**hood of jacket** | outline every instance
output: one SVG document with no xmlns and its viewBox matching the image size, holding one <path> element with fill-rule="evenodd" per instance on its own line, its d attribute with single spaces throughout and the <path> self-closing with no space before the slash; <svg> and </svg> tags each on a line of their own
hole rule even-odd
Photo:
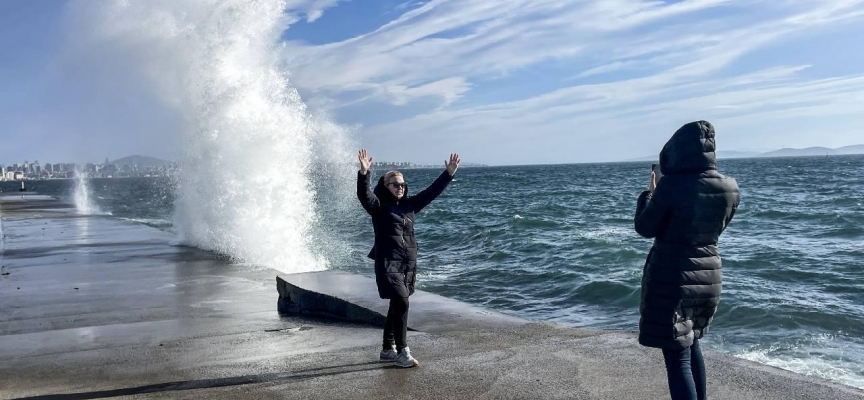
<svg viewBox="0 0 864 400">
<path fill-rule="evenodd" d="M 715 132 L 713 127 L 708 121 L 696 121 L 684 125 L 676 131 L 663 148 L 660 154 L 660 164 L 662 175 L 670 175 L 688 173 L 699 173 L 709 170 L 716 170 L 716 152 Z"/>
</svg>

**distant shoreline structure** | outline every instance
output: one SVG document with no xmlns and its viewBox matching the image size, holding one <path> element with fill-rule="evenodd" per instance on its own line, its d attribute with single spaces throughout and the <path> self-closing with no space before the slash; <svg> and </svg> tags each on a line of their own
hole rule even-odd
<svg viewBox="0 0 864 400">
<path fill-rule="evenodd" d="M 104 163 L 47 163 L 41 164 L 38 160 L 33 162 L 26 161 L 5 166 L 0 163 L 0 181 L 32 181 L 62 179 L 75 179 L 78 175 L 82 175 L 86 178 L 117 178 L 140 177 L 168 177 L 176 175 L 179 169 L 178 163 L 150 157 L 134 155 L 111 161 L 106 158 Z"/>
<path fill-rule="evenodd" d="M 171 178 L 179 174 L 180 163 L 139 156 L 132 156 L 101 164 L 71 164 L 54 164 L 55 167 L 63 166 L 62 170 L 49 172 L 47 176 L 43 171 L 26 173 L 19 170 L 29 164 L 14 164 L 0 169 L 0 182 L 58 180 L 75 179 L 74 173 L 76 169 L 84 173 L 87 178 L 113 179 L 149 177 L 156 178 Z M 717 158 L 721 160 L 728 159 L 745 159 L 821 157 L 864 155 L 864 144 L 837 148 L 813 147 L 800 149 L 787 148 L 766 152 L 717 151 Z M 656 162 L 656 156 L 647 156 L 634 159 L 584 162 L 492 165 L 473 163 L 461 163 L 460 168 L 472 168 L 582 164 L 628 163 L 635 162 Z M 444 167 L 440 165 L 417 164 L 409 162 L 388 162 L 374 162 L 372 168 L 377 171 L 388 170 L 436 169 Z M 116 164 L 123 162 L 144 161 L 145 166 L 134 164 Z"/>
<path fill-rule="evenodd" d="M 443 164 L 441 165 L 416 164 L 408 162 L 373 162 L 371 166 L 374 169 L 400 170 L 409 169 L 420 169 L 443 168 Z M 474 167 L 488 167 L 490 166 L 485 164 L 465 163 L 460 163 L 459 168 Z"/>
<path fill-rule="evenodd" d="M 795 157 L 819 157 L 849 155 L 857 155 L 864 154 L 864 144 L 860 144 L 835 148 L 820 147 L 796 148 L 787 148 L 766 152 L 730 151 L 725 151 L 721 150 L 716 152 L 718 159 L 768 158 Z M 632 162 L 641 161 L 650 161 L 655 160 L 657 156 L 646 156 L 635 159 L 627 160 Z"/>
</svg>

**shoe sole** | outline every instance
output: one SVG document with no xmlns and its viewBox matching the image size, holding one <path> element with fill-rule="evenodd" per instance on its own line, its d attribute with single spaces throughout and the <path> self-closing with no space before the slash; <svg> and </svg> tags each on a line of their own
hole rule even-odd
<svg viewBox="0 0 864 400">
<path fill-rule="evenodd" d="M 410 365 L 408 365 L 396 364 L 396 365 L 403 368 L 410 368 L 419 366 L 419 362 L 417 360 L 413 360 L 415 361 Z"/>
</svg>

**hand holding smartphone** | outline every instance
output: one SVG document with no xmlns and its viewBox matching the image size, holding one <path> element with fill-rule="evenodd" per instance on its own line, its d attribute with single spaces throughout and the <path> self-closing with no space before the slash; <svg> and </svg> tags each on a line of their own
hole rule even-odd
<svg viewBox="0 0 864 400">
<path fill-rule="evenodd" d="M 649 183 L 648 190 L 652 192 L 655 190 L 657 184 L 662 177 L 663 177 L 659 164 L 654 163 L 656 164 L 652 164 L 652 168 L 651 179 Z"/>
<path fill-rule="evenodd" d="M 654 164 L 652 164 L 652 172 L 654 172 L 655 176 L 655 181 L 659 181 L 662 176 L 663 176 L 661 171 L 660 169 L 660 165 L 656 163 Z"/>
</svg>

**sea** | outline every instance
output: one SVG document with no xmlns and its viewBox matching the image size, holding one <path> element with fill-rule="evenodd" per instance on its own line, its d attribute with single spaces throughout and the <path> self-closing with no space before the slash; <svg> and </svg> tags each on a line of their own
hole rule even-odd
<svg viewBox="0 0 864 400">
<path fill-rule="evenodd" d="M 637 331 L 641 273 L 651 242 L 633 232 L 633 216 L 638 195 L 648 185 L 650 162 L 609 163 L 461 168 L 446 192 L 417 216 L 416 233 L 419 244 L 418 288 L 516 316 L 584 328 Z M 864 389 L 864 171 L 864 155 L 822 157 L 733 159 L 719 161 L 719 171 L 738 180 L 741 192 L 741 208 L 719 242 L 723 262 L 723 293 L 715 319 L 702 345 L 706 349 Z M 165 178 L 128 178 L 116 179 L 28 181 L 28 189 L 76 202 L 87 212 L 173 232 L 178 230 L 175 206 L 178 181 Z M 365 257 L 373 238 L 370 221 L 354 196 L 353 176 L 332 181 L 346 187 L 323 196 L 309 196 L 317 228 L 308 232 L 327 232 L 309 245 L 326 261 L 323 267 L 373 276 L 372 262 Z M 410 192 L 422 191 L 444 168 L 403 170 Z M 18 182 L 2 182 L 2 192 L 17 192 Z M 313 181 L 309 190 L 324 189 L 330 182 L 320 179 Z M 229 185 L 213 188 L 214 192 L 236 190 Z M 283 271 L 285 265 L 267 265 Z"/>
</svg>

